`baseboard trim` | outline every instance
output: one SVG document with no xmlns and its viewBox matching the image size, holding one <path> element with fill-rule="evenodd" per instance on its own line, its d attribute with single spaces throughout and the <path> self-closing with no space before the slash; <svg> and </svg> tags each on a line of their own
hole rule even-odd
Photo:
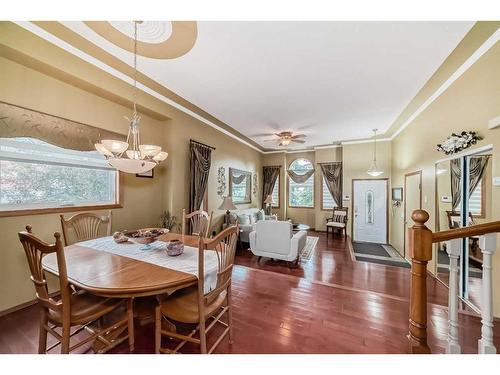
<svg viewBox="0 0 500 375">
<path fill-rule="evenodd" d="M 16 312 L 34 305 L 38 303 L 38 299 L 34 299 L 29 301 L 28 301 L 19 305 L 17 305 L 2 311 L 0 311 L 0 317 L 2 317 L 12 313 Z M 50 293 L 48 296 L 52 298 L 57 296 L 60 294 L 59 291 L 55 291 L 57 292 Z"/>
</svg>

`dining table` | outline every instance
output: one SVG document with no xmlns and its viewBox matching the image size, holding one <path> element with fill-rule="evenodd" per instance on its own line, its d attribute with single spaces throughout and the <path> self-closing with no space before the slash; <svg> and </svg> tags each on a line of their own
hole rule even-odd
<svg viewBox="0 0 500 375">
<path fill-rule="evenodd" d="M 112 236 L 103 238 L 76 243 L 65 247 L 64 251 L 67 271 L 68 282 L 77 288 L 92 294 L 113 298 L 132 298 L 141 302 L 134 305 L 134 316 L 141 325 L 151 322 L 154 315 L 154 297 L 172 293 L 177 290 L 197 284 L 199 278 L 196 274 L 198 265 L 197 258 L 198 252 L 199 236 L 170 233 L 165 233 L 153 245 L 157 246 L 151 250 L 139 250 L 143 246 L 129 241 L 125 244 L 115 244 Z M 46 254 L 42 259 L 42 267 L 48 273 L 58 276 L 58 267 L 56 253 Z M 165 249 L 167 243 L 174 240 L 180 240 L 185 244 L 184 253 L 176 257 L 167 256 Z M 114 332 L 115 336 L 124 332 Z M 189 272 L 185 271 L 187 264 Z"/>
</svg>

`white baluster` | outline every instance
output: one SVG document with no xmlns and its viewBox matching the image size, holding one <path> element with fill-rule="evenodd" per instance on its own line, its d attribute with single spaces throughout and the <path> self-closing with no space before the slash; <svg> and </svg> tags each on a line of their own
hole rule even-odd
<svg viewBox="0 0 500 375">
<path fill-rule="evenodd" d="M 482 325 L 481 332 L 481 338 L 478 342 L 478 352 L 481 354 L 496 354 L 496 349 L 493 342 L 493 315 L 492 300 L 493 296 L 492 285 L 492 256 L 496 249 L 497 233 L 491 233 L 480 237 L 479 245 L 483 255 L 483 265 L 482 298 L 481 321 Z"/>
<path fill-rule="evenodd" d="M 460 354 L 461 350 L 458 338 L 458 264 L 461 248 L 462 239 L 455 239 L 446 242 L 446 247 L 449 258 L 449 284 L 448 317 L 449 329 L 446 352 L 449 354 Z"/>
</svg>

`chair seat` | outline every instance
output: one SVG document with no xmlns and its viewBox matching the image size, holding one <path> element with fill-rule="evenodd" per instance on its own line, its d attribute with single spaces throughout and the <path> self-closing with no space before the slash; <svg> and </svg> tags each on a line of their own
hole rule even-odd
<svg viewBox="0 0 500 375">
<path fill-rule="evenodd" d="M 199 323 L 198 294 L 198 286 L 191 286 L 193 287 L 186 288 L 176 292 L 165 300 L 160 307 L 162 314 L 168 318 L 185 323 Z M 223 291 L 206 309 L 206 318 L 213 315 L 223 304 L 226 299 L 226 291 Z"/>
<path fill-rule="evenodd" d="M 71 295 L 71 312 L 70 321 L 72 325 L 85 324 L 100 317 L 109 313 L 124 303 L 122 299 L 101 297 L 86 293 L 75 293 Z M 62 325 L 62 317 L 60 312 L 49 309 L 48 317 L 50 321 L 58 325 Z"/>
<path fill-rule="evenodd" d="M 347 225 L 343 222 L 339 222 L 331 221 L 326 224 L 327 226 L 343 228 Z"/>
</svg>

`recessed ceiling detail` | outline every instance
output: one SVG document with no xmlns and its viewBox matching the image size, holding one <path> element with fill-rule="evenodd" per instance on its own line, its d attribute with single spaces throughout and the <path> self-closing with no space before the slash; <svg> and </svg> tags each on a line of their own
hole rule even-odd
<svg viewBox="0 0 500 375">
<path fill-rule="evenodd" d="M 197 24 L 193 21 L 144 21 L 138 25 L 138 32 L 137 53 L 142 56 L 157 59 L 174 59 L 184 55 L 192 49 L 197 39 Z M 133 38 L 134 30 L 133 21 L 126 22 L 86 21 L 84 23 L 95 32 L 107 40 L 126 51 L 133 52 L 134 39 Z"/>
</svg>

